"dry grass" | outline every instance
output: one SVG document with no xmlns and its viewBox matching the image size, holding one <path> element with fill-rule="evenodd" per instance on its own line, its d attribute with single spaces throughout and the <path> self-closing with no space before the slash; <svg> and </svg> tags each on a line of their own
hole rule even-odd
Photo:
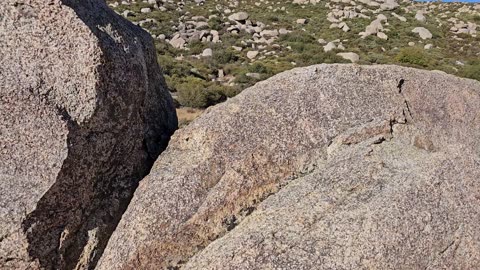
<svg viewBox="0 0 480 270">
<path fill-rule="evenodd" d="M 204 111 L 203 109 L 199 109 L 186 107 L 181 107 L 183 108 L 177 108 L 176 110 L 179 124 L 179 128 L 181 128 L 187 125 L 192 121 L 201 115 Z"/>
</svg>

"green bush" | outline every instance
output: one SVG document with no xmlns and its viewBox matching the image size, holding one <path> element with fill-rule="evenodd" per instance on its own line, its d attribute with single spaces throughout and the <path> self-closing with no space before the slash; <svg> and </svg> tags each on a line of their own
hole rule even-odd
<svg viewBox="0 0 480 270">
<path fill-rule="evenodd" d="M 223 65 L 225 64 L 234 62 L 238 60 L 238 57 L 232 50 L 228 49 L 218 48 L 214 48 L 213 51 L 213 56 L 212 58 L 214 62 L 213 64 L 216 65 Z"/>
<path fill-rule="evenodd" d="M 401 63 L 413 65 L 417 66 L 426 67 L 429 65 L 429 61 L 427 56 L 426 56 L 424 51 L 422 48 L 414 47 L 408 47 L 406 48 L 402 48 L 395 58 L 395 60 Z"/>
<path fill-rule="evenodd" d="M 236 95 L 240 92 L 239 88 L 221 85 L 217 83 L 213 82 L 209 82 L 196 78 L 192 77 L 188 77 L 182 82 L 175 85 L 176 89 L 178 93 L 178 100 L 182 106 L 197 108 L 203 108 L 214 105 L 221 102 L 225 101 L 228 97 L 232 97 Z"/>
<path fill-rule="evenodd" d="M 469 78 L 474 79 L 480 81 L 480 61 L 476 61 L 478 62 L 473 62 L 466 65 L 464 67 L 461 71 L 460 74 L 460 76 Z"/>
<path fill-rule="evenodd" d="M 189 42 L 188 47 L 190 49 L 189 53 L 193 55 L 196 54 L 201 54 L 206 47 L 200 40 L 197 40 Z"/>
<path fill-rule="evenodd" d="M 480 15 L 477 14 L 473 16 L 472 20 L 477 23 L 480 23 Z"/>
<path fill-rule="evenodd" d="M 240 84 L 244 86 L 242 87 L 247 87 L 254 84 L 257 80 L 254 79 L 250 77 L 246 76 L 246 73 L 241 73 L 235 77 L 235 82 Z"/>
<path fill-rule="evenodd" d="M 202 80 L 194 78 L 192 78 L 187 81 L 176 85 L 176 87 L 178 94 L 178 100 L 182 106 L 193 107 L 198 108 L 202 108 L 207 106 L 207 96 L 205 86 Z"/>
<path fill-rule="evenodd" d="M 214 17 L 208 20 L 208 24 L 211 29 L 219 31 L 222 30 L 223 26 L 223 21 L 218 17 Z"/>
<path fill-rule="evenodd" d="M 289 33 L 281 36 L 279 40 L 282 42 L 295 43 L 311 44 L 315 44 L 316 43 L 316 39 L 311 35 L 303 31 L 293 31 Z"/>
<path fill-rule="evenodd" d="M 169 56 L 165 55 L 159 55 L 158 57 L 158 61 L 160 65 L 162 68 L 163 73 L 170 76 L 174 76 L 174 75 L 182 77 L 190 75 L 190 70 L 194 67 L 187 62 L 181 61 L 177 61 L 173 58 Z"/>
<path fill-rule="evenodd" d="M 248 71 L 252 73 L 270 74 L 273 74 L 273 72 L 271 68 L 262 63 L 258 62 L 256 62 L 248 67 Z"/>
</svg>

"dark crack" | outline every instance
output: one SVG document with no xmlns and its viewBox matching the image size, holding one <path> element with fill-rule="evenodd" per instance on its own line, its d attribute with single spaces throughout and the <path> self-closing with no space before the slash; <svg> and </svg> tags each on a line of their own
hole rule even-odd
<svg viewBox="0 0 480 270">
<path fill-rule="evenodd" d="M 406 109 L 410 117 L 413 119 L 413 116 L 411 111 L 410 108 L 408 101 L 405 99 L 404 101 Z"/>
<path fill-rule="evenodd" d="M 439 255 L 441 255 L 447 251 L 455 242 L 456 241 L 453 241 L 449 243 L 444 249 L 439 252 Z"/>
<path fill-rule="evenodd" d="M 402 89 L 403 85 L 405 82 L 406 81 L 402 78 L 403 79 L 400 79 L 397 85 L 398 91 L 398 93 L 402 93 Z"/>
</svg>

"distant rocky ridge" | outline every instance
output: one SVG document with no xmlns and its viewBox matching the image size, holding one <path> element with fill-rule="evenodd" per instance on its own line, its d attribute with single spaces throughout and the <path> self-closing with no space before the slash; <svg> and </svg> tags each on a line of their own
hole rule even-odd
<svg viewBox="0 0 480 270">
<path fill-rule="evenodd" d="M 150 174 L 142 181 L 99 262 L 97 269 L 393 269 L 476 269 L 480 267 L 480 209 L 478 205 L 480 195 L 480 82 L 462 79 L 441 72 L 391 66 L 317 65 L 287 71 L 255 85 L 231 100 L 207 110 L 205 114 L 173 136 L 168 148 L 155 163 Z"/>
<path fill-rule="evenodd" d="M 173 104 L 156 60 L 156 55 L 151 37 L 144 31 L 112 12 L 103 1 L 91 0 L 78 1 L 8 0 L 0 5 L 0 226 L 0 269 L 93 269 L 140 179 L 146 175 L 157 156 L 166 146 L 170 136 L 178 126 Z"/>
</svg>

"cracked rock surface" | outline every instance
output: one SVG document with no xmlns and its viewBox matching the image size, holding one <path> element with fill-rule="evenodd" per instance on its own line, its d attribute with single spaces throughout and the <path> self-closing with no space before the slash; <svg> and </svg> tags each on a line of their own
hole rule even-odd
<svg viewBox="0 0 480 270">
<path fill-rule="evenodd" d="M 208 109 L 204 115 L 174 135 L 167 149 L 155 163 L 150 174 L 143 180 L 110 240 L 97 268 L 102 269 L 291 269 L 390 269 L 398 267 L 408 269 L 474 269 L 480 267 L 480 180 L 480 82 L 462 79 L 443 73 L 391 66 L 318 65 L 285 72 L 259 83 L 224 103 Z"/>
<path fill-rule="evenodd" d="M 154 160 L 166 145 L 177 124 L 175 111 L 157 62 L 152 40 L 148 34 L 111 11 L 103 1 L 91 0 L 78 1 L 68 0 L 7 0 L 0 5 L 0 240 L 0 269 L 92 269 L 98 260 L 109 237 L 126 207 L 140 179 L 147 174 Z"/>
</svg>

